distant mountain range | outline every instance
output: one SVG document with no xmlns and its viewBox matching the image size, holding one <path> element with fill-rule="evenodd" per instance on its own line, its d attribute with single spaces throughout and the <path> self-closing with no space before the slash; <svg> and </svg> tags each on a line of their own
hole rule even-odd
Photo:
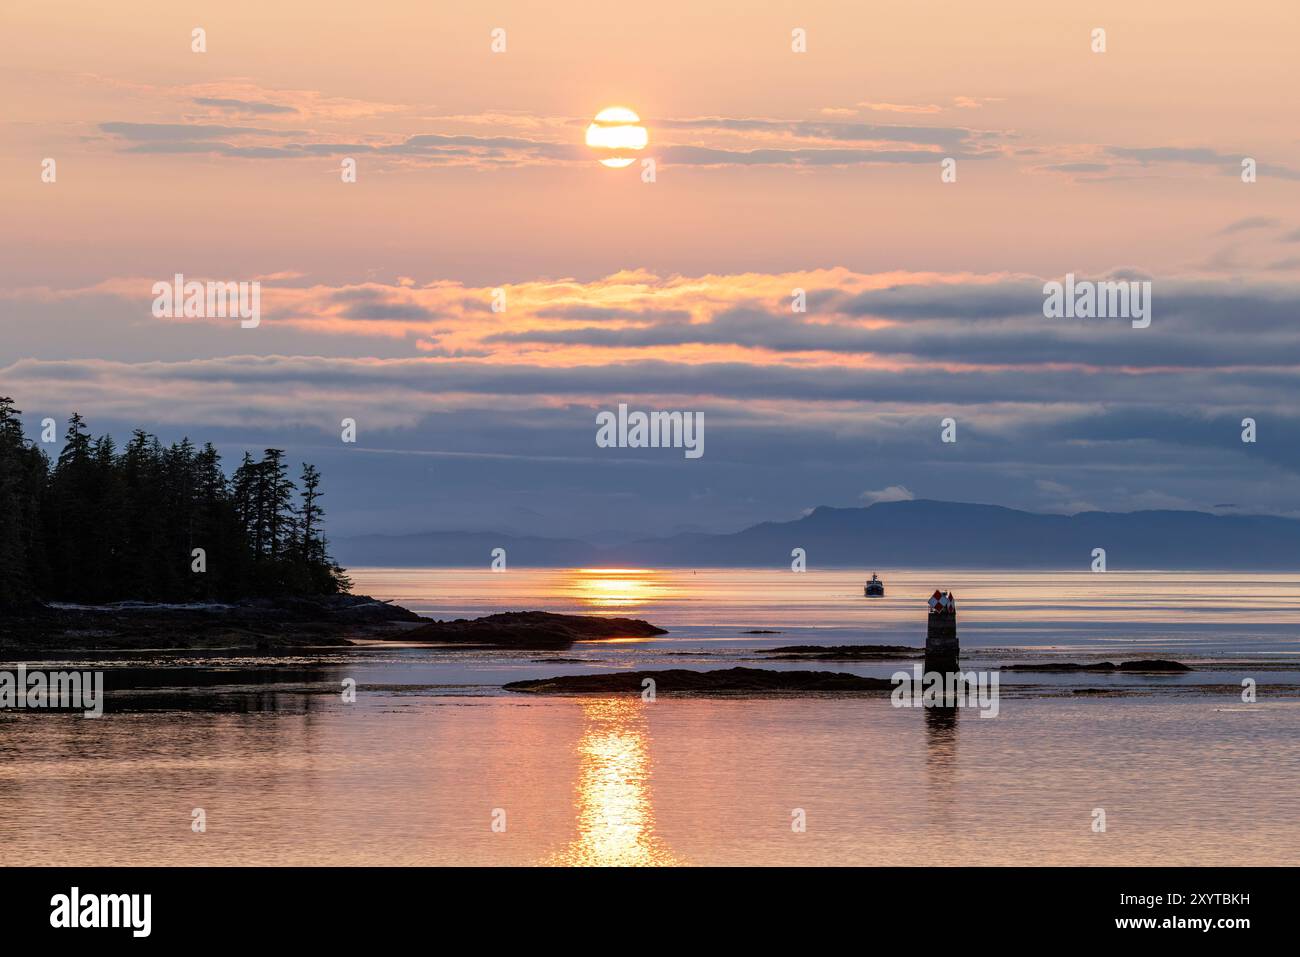
<svg viewBox="0 0 1300 957">
<path fill-rule="evenodd" d="M 506 548 L 508 567 L 622 566 L 627 567 L 790 567 L 792 548 L 804 548 L 809 568 L 834 567 L 885 570 L 891 567 L 982 568 L 1090 568 L 1093 548 L 1105 548 L 1108 569 L 1219 569 L 1300 570 L 1300 520 L 1259 515 L 1221 515 L 1190 511 L 1085 512 L 1073 515 L 1040 514 L 996 506 L 924 500 L 878 503 L 862 508 L 820 507 L 796 521 L 762 523 L 731 534 L 687 533 L 602 547 L 574 539 L 517 536 L 487 532 L 431 532 L 397 535 L 367 535 L 339 539 L 332 545 L 336 558 L 346 566 L 488 566 L 492 548 Z"/>
</svg>

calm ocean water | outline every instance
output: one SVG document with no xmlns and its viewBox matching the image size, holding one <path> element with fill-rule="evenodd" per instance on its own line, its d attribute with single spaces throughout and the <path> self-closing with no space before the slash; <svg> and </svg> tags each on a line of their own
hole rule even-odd
<svg viewBox="0 0 1300 957">
<path fill-rule="evenodd" d="M 1148 572 L 894 571 L 885 574 L 886 598 L 867 600 L 863 595 L 864 574 L 838 570 L 797 573 L 769 569 L 641 570 L 577 569 L 513 570 L 495 574 L 483 569 L 354 569 L 355 591 L 384 597 L 431 617 L 473 617 L 500 611 L 536 609 L 566 613 L 620 615 L 643 618 L 670 630 L 669 641 L 698 640 L 761 645 L 749 629 L 780 629 L 788 633 L 776 643 L 789 645 L 788 635 L 817 641 L 914 644 L 924 642 L 926 601 L 937 587 L 957 595 L 962 647 L 1063 648 L 1085 646 L 1121 653 L 1153 651 L 1247 654 L 1300 653 L 1300 574 Z"/>
<path fill-rule="evenodd" d="M 580 644 L 568 651 L 529 654 L 383 645 L 280 658 L 201 654 L 140 654 L 128 660 L 60 659 L 109 670 L 110 712 L 100 719 L 0 711 L 0 863 L 181 864 L 288 863 L 655 864 L 953 864 L 968 863 L 1295 864 L 1300 852 L 1300 576 L 1227 574 L 898 572 L 883 570 L 888 598 L 863 599 L 861 575 L 838 572 L 700 571 L 361 569 L 355 587 L 442 619 L 526 608 L 642 617 L 671 630 L 654 641 Z M 762 666 L 762 648 L 801 643 L 922 643 L 926 598 L 936 586 L 955 591 L 967 668 L 1054 657 L 1080 661 L 1160 654 L 1197 665 L 1192 673 L 1168 676 L 1003 674 L 1000 714 L 891 708 L 887 698 L 564 698 L 530 698 L 500 691 L 501 683 L 524 677 L 630 668 Z M 897 663 L 767 663 L 888 676 Z M 1245 676 L 1260 685 L 1256 703 L 1240 700 Z M 346 677 L 359 683 L 356 704 L 340 700 Z M 193 809 L 205 810 L 207 831 L 191 830 Z M 1097 809 L 1105 811 L 1106 831 L 1093 832 Z M 806 832 L 790 827 L 802 811 Z"/>
</svg>

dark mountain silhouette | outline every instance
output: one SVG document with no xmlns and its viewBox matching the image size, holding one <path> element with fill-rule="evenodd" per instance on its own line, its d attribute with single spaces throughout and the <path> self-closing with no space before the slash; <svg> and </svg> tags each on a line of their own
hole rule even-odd
<svg viewBox="0 0 1300 957">
<path fill-rule="evenodd" d="M 350 565 L 471 566 L 489 563 L 491 548 L 506 548 L 509 566 L 622 565 L 680 567 L 789 567 L 792 548 L 804 548 L 809 567 L 887 568 L 891 567 L 1090 568 L 1093 548 L 1105 548 L 1108 569 L 1225 569 L 1290 570 L 1300 568 L 1300 520 L 1260 515 L 1220 515 L 1191 511 L 1086 512 L 1073 515 L 1039 514 L 997 506 L 915 499 L 854 508 L 820 507 L 798 521 L 762 523 L 731 534 L 688 533 L 603 548 L 573 539 L 528 538 L 489 533 L 441 532 L 394 536 L 370 535 L 335 542 L 340 561 Z"/>
</svg>

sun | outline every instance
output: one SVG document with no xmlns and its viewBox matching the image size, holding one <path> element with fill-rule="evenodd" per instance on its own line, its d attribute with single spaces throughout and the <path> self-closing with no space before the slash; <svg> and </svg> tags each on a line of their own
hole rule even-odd
<svg viewBox="0 0 1300 957">
<path fill-rule="evenodd" d="M 631 165 L 635 160 L 634 153 L 644 149 L 648 142 L 648 134 L 637 113 L 627 107 L 613 106 L 600 111 L 586 130 L 586 145 L 597 151 L 602 165 L 612 168 L 621 168 Z"/>
</svg>

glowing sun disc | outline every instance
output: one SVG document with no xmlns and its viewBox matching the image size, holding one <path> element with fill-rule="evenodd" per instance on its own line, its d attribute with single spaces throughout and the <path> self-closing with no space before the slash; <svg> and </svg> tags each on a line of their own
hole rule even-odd
<svg viewBox="0 0 1300 957">
<path fill-rule="evenodd" d="M 602 165 L 612 168 L 622 168 L 630 165 L 636 160 L 634 154 L 645 148 L 648 143 L 648 133 L 635 112 L 625 107 L 614 106 L 601 110 L 586 130 L 586 145 L 602 154 L 600 161 Z"/>
</svg>

